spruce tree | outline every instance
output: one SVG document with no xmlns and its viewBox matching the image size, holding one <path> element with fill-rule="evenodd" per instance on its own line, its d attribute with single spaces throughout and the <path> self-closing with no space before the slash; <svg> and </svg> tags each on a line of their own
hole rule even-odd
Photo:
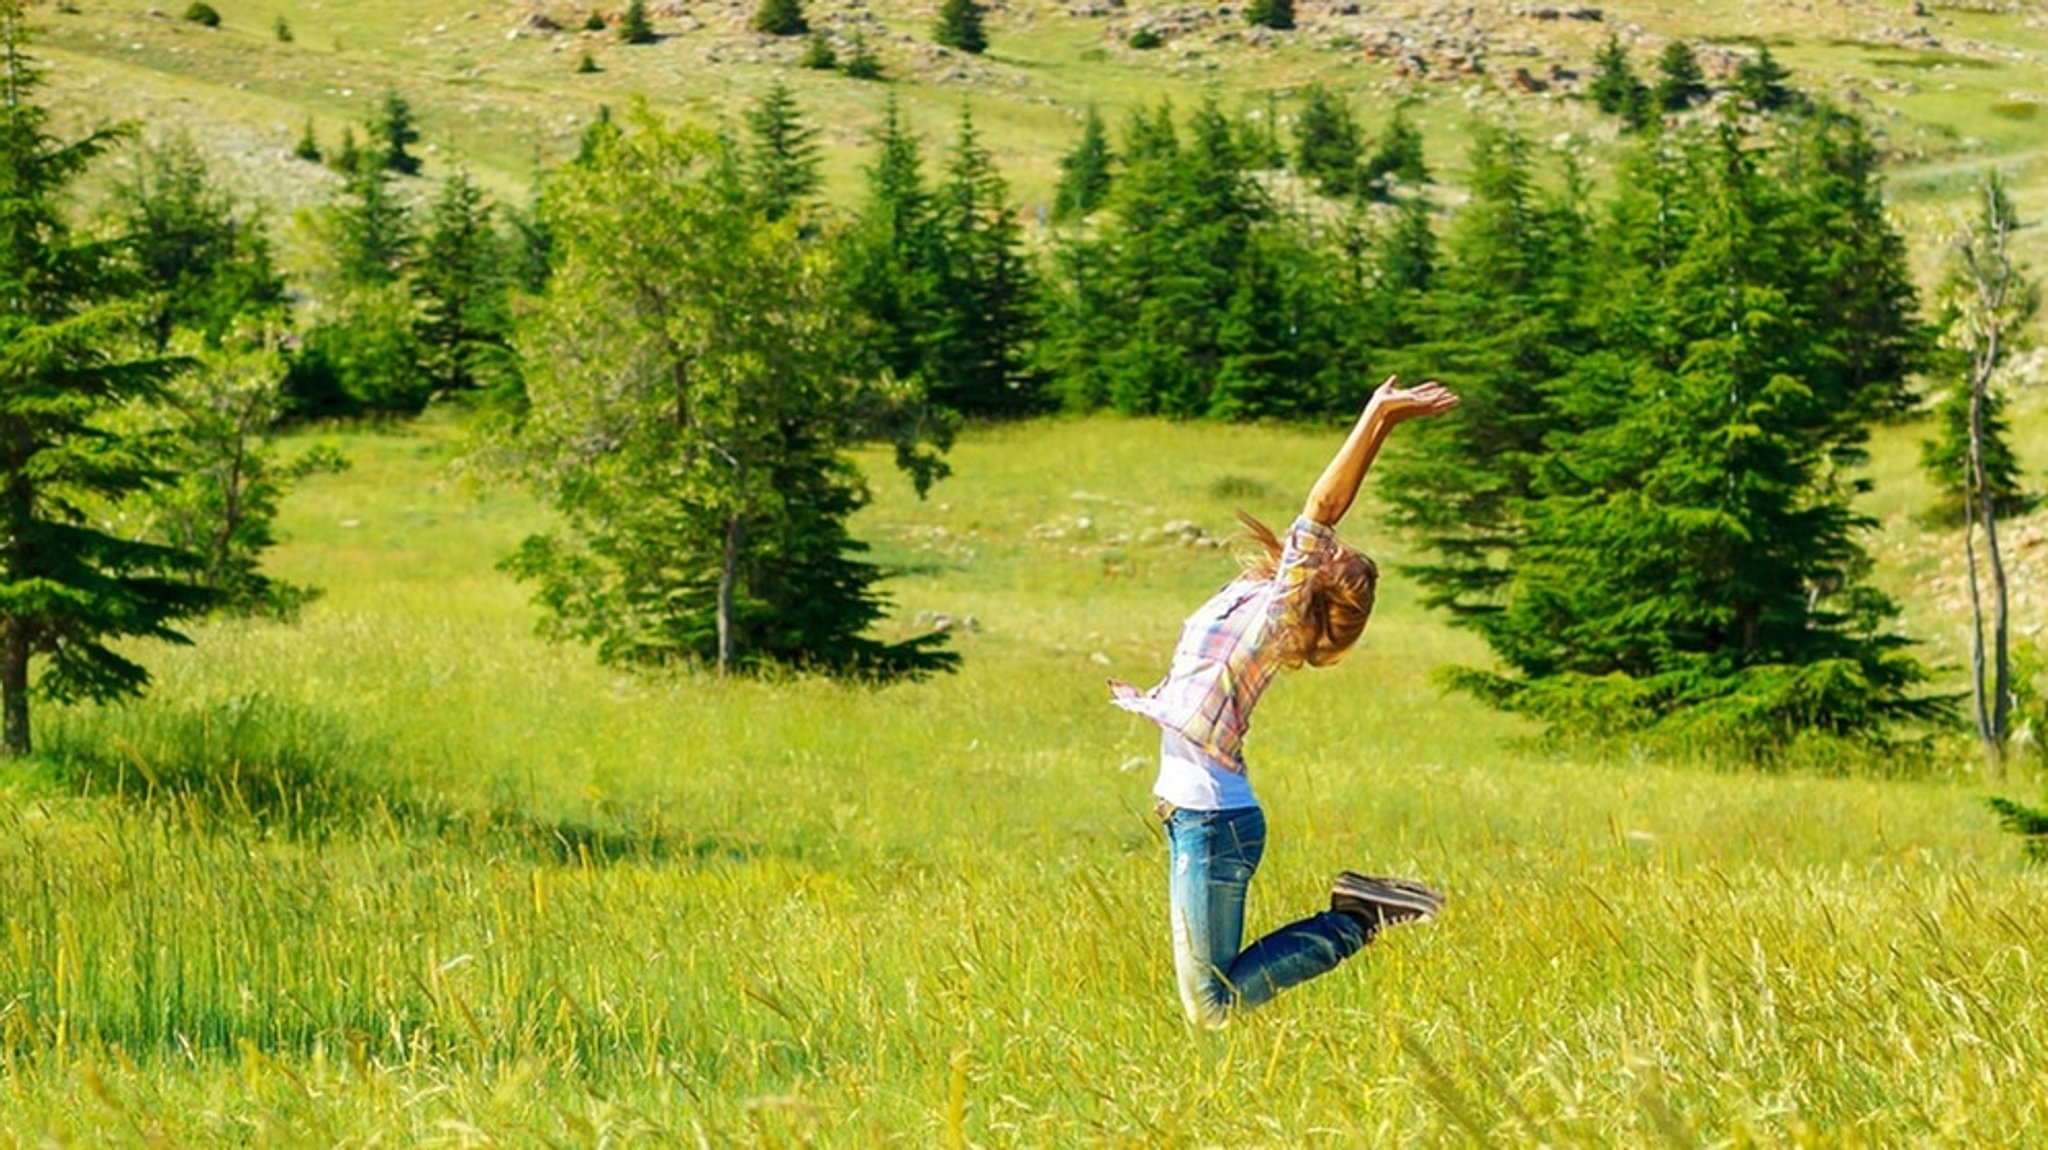
<svg viewBox="0 0 2048 1150">
<path fill-rule="evenodd" d="M 804 124 L 794 96 L 787 86 L 777 81 L 759 103 L 744 114 L 751 139 L 746 166 L 748 180 L 765 216 L 772 221 L 785 217 L 820 187 L 820 150 L 815 129 Z"/>
<path fill-rule="evenodd" d="M 1625 115 L 1640 98 L 1642 85 L 1631 68 L 1627 52 L 1616 35 L 1611 34 L 1594 61 L 1595 73 L 1587 92 L 1601 111 L 1610 115 Z"/>
<path fill-rule="evenodd" d="M 1280 30 L 1290 30 L 1295 27 L 1294 0 L 1252 0 L 1245 10 L 1247 23 L 1252 26 Z"/>
<path fill-rule="evenodd" d="M 942 255 L 931 190 L 925 180 L 919 143 L 904 123 L 893 92 L 885 102 L 884 121 L 877 138 L 878 154 L 866 172 L 866 194 L 843 238 L 839 266 L 850 307 L 867 322 L 862 342 L 867 358 L 900 379 L 924 386 L 932 327 L 940 308 L 935 296 Z"/>
<path fill-rule="evenodd" d="M 1971 447 L 1973 395 L 1969 386 L 1949 388 L 1935 408 L 1936 436 L 1921 443 L 1920 462 L 1923 471 L 1936 490 L 1936 499 L 1930 510 L 1938 519 L 1957 526 L 1965 522 L 1967 503 L 1975 496 Z M 1977 403 L 1975 414 L 1985 487 L 1993 513 L 2001 519 L 2023 514 L 2036 504 L 2036 497 L 2026 489 L 2021 465 L 2010 443 L 2011 429 L 2005 414 L 2006 398 L 2000 390 L 1988 389 Z"/>
<path fill-rule="evenodd" d="M 790 36 L 803 35 L 810 30 L 803 11 L 802 0 L 760 0 L 753 19 L 753 26 L 757 31 L 776 36 Z"/>
<path fill-rule="evenodd" d="M 984 26 L 985 9 L 977 0 L 942 0 L 933 30 L 933 39 L 938 44 L 971 54 L 979 54 L 986 50 L 988 42 Z"/>
<path fill-rule="evenodd" d="M 932 401 L 969 417 L 1014 417 L 1042 410 L 1042 389 L 1026 353 L 1036 340 L 1039 313 L 1037 276 L 1025 252 L 1015 206 L 1009 200 L 1007 186 L 977 136 L 970 113 L 963 107 L 946 177 L 933 198 L 933 221 L 939 249 L 934 299 L 937 311 L 925 350 L 927 393 Z"/>
<path fill-rule="evenodd" d="M 415 333 L 427 356 L 426 366 L 436 391 L 459 394 L 494 388 L 502 391 L 512 366 L 510 347 L 511 322 L 505 268 L 510 254 L 496 229 L 493 208 L 465 170 L 459 170 L 445 182 L 430 210 L 409 284 L 420 311 Z"/>
<path fill-rule="evenodd" d="M 243 207 L 212 179 L 202 155 L 188 137 L 177 136 L 142 152 L 135 177 L 121 186 L 134 259 L 150 295 L 147 325 L 159 353 L 167 349 L 176 328 L 194 329 L 209 345 L 218 345 L 229 329 L 247 315 L 283 311 L 285 284 L 273 261 L 268 236 L 259 213 Z"/>
<path fill-rule="evenodd" d="M 881 59 L 861 31 L 856 30 L 852 35 L 848 54 L 842 67 L 844 74 L 850 78 L 862 80 L 881 80 L 885 74 Z"/>
<path fill-rule="evenodd" d="M 398 91 L 392 90 L 386 93 L 373 136 L 381 146 L 380 152 L 384 167 L 403 176 L 417 175 L 421 167 L 421 160 L 406 150 L 420 138 L 409 103 Z"/>
<path fill-rule="evenodd" d="M 619 36 L 626 44 L 639 45 L 654 43 L 658 38 L 650 19 L 645 0 L 630 0 L 619 26 Z"/>
<path fill-rule="evenodd" d="M 1317 82 L 1304 90 L 1302 106 L 1295 121 L 1296 171 L 1303 178 L 1314 182 L 1327 196 L 1346 196 L 1358 190 L 1361 182 L 1359 168 L 1364 149 L 1347 103 Z"/>
<path fill-rule="evenodd" d="M 1735 87 L 1743 99 L 1760 111 L 1769 112 L 1784 109 L 1793 103 L 1794 93 L 1787 83 L 1791 75 L 1790 71 L 1777 62 L 1766 45 L 1760 48 L 1756 57 L 1743 60 L 1738 66 Z"/>
<path fill-rule="evenodd" d="M 1086 218 L 1101 206 L 1109 194 L 1114 159 L 1103 122 L 1095 106 L 1090 103 L 1085 116 L 1081 138 L 1060 160 L 1061 175 L 1056 187 L 1052 219 L 1062 222 Z"/>
<path fill-rule="evenodd" d="M 1704 101 L 1709 93 L 1696 55 L 1688 42 L 1674 39 L 1666 45 L 1658 60 L 1658 80 L 1654 89 L 1655 106 L 1667 112 L 1678 112 Z"/>
<path fill-rule="evenodd" d="M 1408 118 L 1407 107 L 1403 105 L 1397 109 L 1385 132 L 1377 142 L 1361 173 L 1361 191 L 1378 200 L 1390 200 L 1395 182 L 1415 188 L 1427 184 L 1431 178 L 1425 159 L 1423 135 Z"/>
<path fill-rule="evenodd" d="M 187 642 L 175 625 L 209 607 L 213 597 L 180 578 L 198 563 L 191 553 L 108 531 L 103 510 L 165 479 L 152 441 L 109 418 L 125 404 L 156 399 L 177 362 L 131 353 L 145 336 L 134 324 L 140 285 L 114 260 L 118 246 L 74 235 L 67 218 L 67 197 L 88 166 L 120 137 L 105 127 L 73 140 L 59 140 L 47 131 L 48 113 L 33 101 L 38 76 L 24 53 L 21 0 L 0 2 L 0 240 L 0 397 L 0 647 L 0 756 L 17 757 L 31 753 L 30 698 L 113 700 L 141 693 L 150 679 L 130 639 Z"/>
</svg>

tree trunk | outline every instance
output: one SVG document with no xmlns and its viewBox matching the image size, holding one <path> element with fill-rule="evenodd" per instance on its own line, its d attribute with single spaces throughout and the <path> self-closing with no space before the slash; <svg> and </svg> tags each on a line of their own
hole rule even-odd
<svg viewBox="0 0 2048 1150">
<path fill-rule="evenodd" d="M 722 678 L 729 673 L 733 657 L 732 606 L 742 534 L 742 519 L 735 513 L 729 517 L 726 526 L 717 597 L 717 617 L 718 671 Z"/>
<path fill-rule="evenodd" d="M 9 619 L 0 624 L 0 716 L 0 755 L 19 758 L 32 751 L 29 719 L 28 672 L 30 653 L 26 622 L 19 619 Z"/>
</svg>

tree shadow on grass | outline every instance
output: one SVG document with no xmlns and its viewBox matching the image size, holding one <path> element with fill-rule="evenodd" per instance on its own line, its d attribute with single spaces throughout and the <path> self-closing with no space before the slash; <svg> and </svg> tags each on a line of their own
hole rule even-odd
<svg viewBox="0 0 2048 1150">
<path fill-rule="evenodd" d="M 743 861 L 766 852 L 759 843 L 692 834 L 654 819 L 640 826 L 599 819 L 558 818 L 508 805 L 469 805 L 374 770 L 374 765 L 394 760 L 389 749 L 358 735 L 336 716 L 255 692 L 199 707 L 140 706 L 123 709 L 79 709 L 51 719 L 41 737 L 42 759 L 53 782 L 65 792 L 165 809 L 196 830 L 249 830 L 286 841 L 320 843 L 337 837 L 379 835 L 416 840 L 435 840 L 484 853 L 510 854 L 539 862 L 586 866 L 626 862 Z"/>
</svg>

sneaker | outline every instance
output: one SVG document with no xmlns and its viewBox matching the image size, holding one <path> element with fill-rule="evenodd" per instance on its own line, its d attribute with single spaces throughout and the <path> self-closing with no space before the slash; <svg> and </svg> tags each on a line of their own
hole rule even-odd
<svg viewBox="0 0 2048 1150">
<path fill-rule="evenodd" d="M 1443 906 L 1444 896 L 1433 888 L 1416 881 L 1402 878 L 1367 876 L 1347 871 L 1341 873 L 1332 885 L 1331 910 L 1357 917 L 1373 930 L 1389 925 L 1433 919 Z"/>
</svg>

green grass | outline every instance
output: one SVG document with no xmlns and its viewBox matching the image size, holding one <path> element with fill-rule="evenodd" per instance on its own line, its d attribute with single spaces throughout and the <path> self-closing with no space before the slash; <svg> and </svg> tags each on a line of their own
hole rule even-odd
<svg viewBox="0 0 2048 1150">
<path fill-rule="evenodd" d="M 1340 667 L 1292 676 L 1264 704 L 1250 750 L 1275 834 L 1251 907 L 1255 931 L 1310 908 L 1341 865 L 1418 873 L 1452 892 L 1441 923 L 1391 934 L 1347 967 L 1216 1035 L 1180 1022 L 1163 919 L 1162 846 L 1145 813 L 1152 740 L 1104 701 L 1104 675 L 1154 676 L 1182 611 L 1232 571 L 1229 552 L 1157 536 L 1175 518 L 1224 536 L 1233 506 L 1283 519 L 1329 444 L 1314 432 L 1092 420 L 973 431 L 954 453 L 957 474 L 921 503 L 875 458 L 877 500 L 856 525 L 893 569 L 899 628 L 921 610 L 976 618 L 961 674 L 897 688 L 620 675 L 532 636 L 533 613 L 494 561 L 545 517 L 521 496 L 479 489 L 454 467 L 460 427 L 438 417 L 408 431 L 333 435 L 357 466 L 310 480 L 288 505 L 278 574 L 328 589 L 299 624 L 209 624 L 191 649 L 146 651 L 158 689 L 134 707 L 41 709 L 42 761 L 0 791 L 0 1144 L 1065 1145 L 1584 1144 L 2042 1144 L 2048 1017 L 2040 940 L 2048 883 L 1981 803 L 2033 783 L 1981 784 L 1955 745 L 1930 776 L 1762 774 L 1544 752 L 1517 723 L 1431 689 L 1428 669 L 1485 652 L 1425 612 L 1396 573 L 1363 649 Z M 1368 499 L 1348 531 L 1397 567 L 1407 553 Z M 1880 496 L 1903 482 L 1904 430 L 1879 443 Z M 2030 407 L 2018 419 L 2032 449 L 2048 440 Z"/>
</svg>

